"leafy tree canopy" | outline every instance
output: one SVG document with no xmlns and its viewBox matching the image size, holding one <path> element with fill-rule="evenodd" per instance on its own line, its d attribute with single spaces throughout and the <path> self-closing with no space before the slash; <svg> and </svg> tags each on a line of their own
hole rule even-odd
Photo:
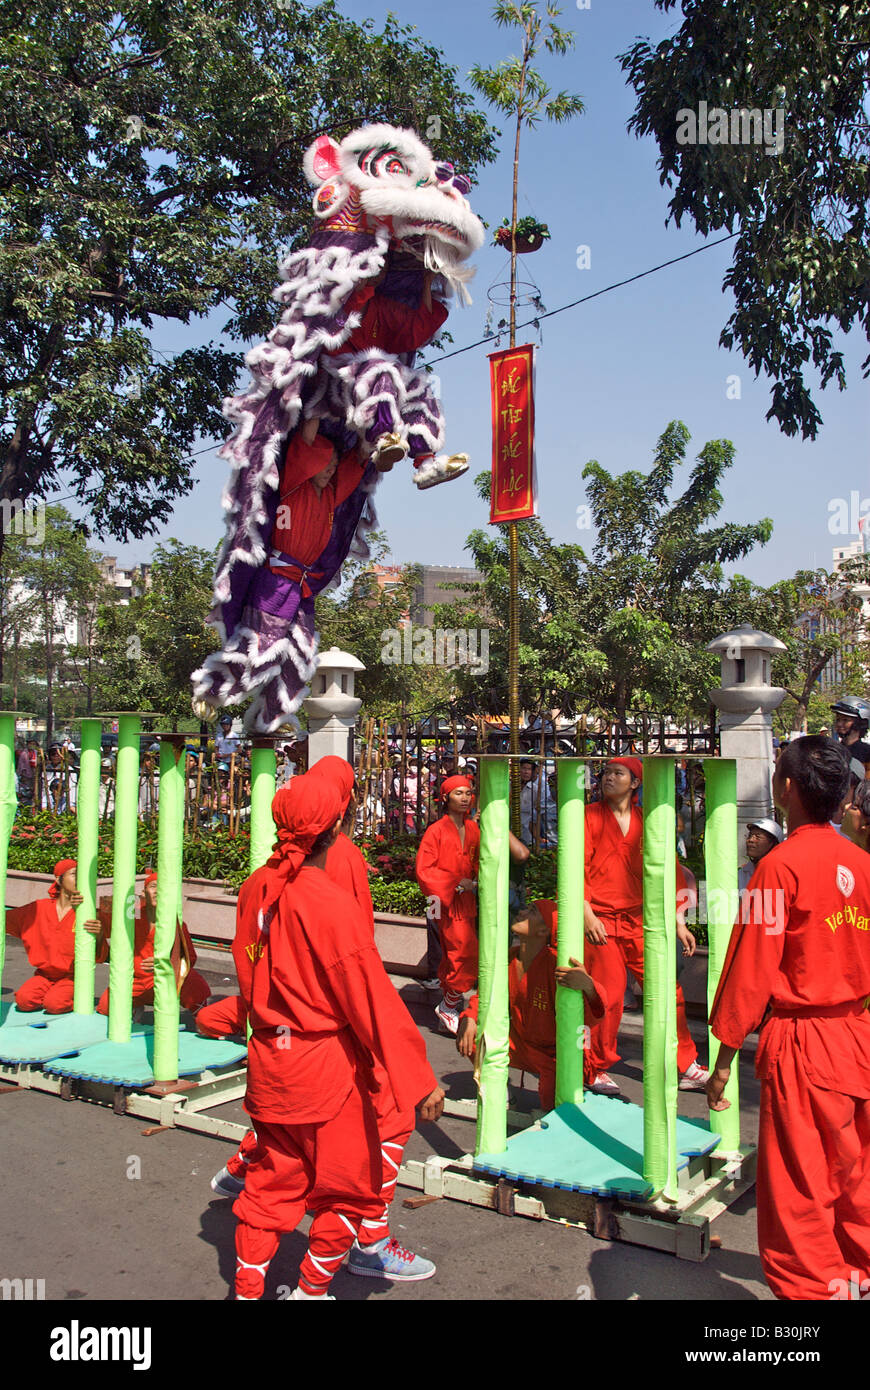
<svg viewBox="0 0 870 1390">
<path fill-rule="evenodd" d="M 36 0 L 26 7 L 7 6 L 0 17 L 0 351 L 0 499 L 42 497 L 62 483 L 88 510 L 99 535 L 152 535 L 191 486 L 191 449 L 197 440 L 226 432 L 219 403 L 234 387 L 241 357 L 214 342 L 186 348 L 170 359 L 159 348 L 164 331 L 226 310 L 222 331 L 238 338 L 260 338 L 273 325 L 277 252 L 303 242 L 311 219 L 310 192 L 301 168 L 301 153 L 320 130 L 341 134 L 368 119 L 417 126 L 439 155 L 470 171 L 493 156 L 493 132 L 438 51 L 389 16 L 381 32 L 342 17 L 333 0 L 307 5 L 298 0 L 126 0 L 66 5 Z"/>
<path fill-rule="evenodd" d="M 683 24 L 657 47 L 639 38 L 620 59 L 638 99 L 629 127 L 639 135 L 653 134 L 659 147 L 661 182 L 674 190 L 668 208 L 678 226 L 687 215 L 702 234 L 737 231 L 733 261 L 723 283 L 734 293 L 735 309 L 719 337 L 721 346 L 740 349 L 757 374 L 765 372 L 774 382 L 768 419 L 775 418 L 785 434 L 814 438 L 822 421 L 807 380 L 807 371 L 817 370 L 822 388 L 833 380 L 842 390 L 847 383 L 842 353 L 834 342 L 832 327 L 846 331 L 857 325 L 870 338 L 870 252 L 868 248 L 868 64 L 870 60 L 870 4 L 865 0 L 808 0 L 784 5 L 775 0 L 681 0 Z M 769 112 L 768 139 L 758 121 L 747 127 L 752 143 L 739 143 L 744 128 L 731 119 L 739 110 Z M 708 141 L 690 140 L 691 126 L 682 113 L 693 112 L 700 123 L 703 102 Z M 712 125 L 715 110 L 727 112 L 727 129 Z M 660 10 L 675 9 L 678 0 L 654 0 Z"/>
</svg>

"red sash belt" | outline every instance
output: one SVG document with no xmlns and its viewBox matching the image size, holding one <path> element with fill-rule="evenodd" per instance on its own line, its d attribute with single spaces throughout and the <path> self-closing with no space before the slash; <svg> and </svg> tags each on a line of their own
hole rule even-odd
<svg viewBox="0 0 870 1390">
<path fill-rule="evenodd" d="M 811 1005 L 792 1007 L 776 1005 L 772 1006 L 771 1013 L 772 1017 L 793 1018 L 826 1018 L 852 1016 L 858 1016 L 866 1010 L 868 1003 L 867 998 L 833 1005 Z"/>
</svg>

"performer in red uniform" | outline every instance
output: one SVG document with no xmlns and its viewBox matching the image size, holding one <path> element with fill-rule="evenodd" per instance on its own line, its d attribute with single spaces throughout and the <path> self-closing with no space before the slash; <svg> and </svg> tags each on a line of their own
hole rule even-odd
<svg viewBox="0 0 870 1390">
<path fill-rule="evenodd" d="M 141 1007 L 154 1004 L 154 941 L 157 905 L 157 873 L 150 873 L 145 876 L 141 911 L 134 926 L 134 967 L 132 991 L 132 1007 Z M 181 1006 L 196 1011 L 208 998 L 211 991 L 203 976 L 192 968 L 196 960 L 196 953 L 186 925 L 182 921 L 178 926 L 173 958 Z M 93 921 L 84 924 L 92 933 L 102 932 L 103 959 L 105 959 L 105 943 L 109 941 L 110 922 L 104 919 L 102 923 Z M 107 1015 L 109 1011 L 109 991 L 107 987 L 95 1009 L 99 1014 Z"/>
<path fill-rule="evenodd" d="M 6 914 L 6 934 L 22 939 L 34 974 L 15 994 L 16 1007 L 22 1011 L 44 1010 L 52 1014 L 71 1012 L 73 1007 L 74 983 L 75 909 L 83 900 L 76 887 L 76 861 L 68 859 L 57 862 L 54 868 L 55 880 L 48 890 L 48 897 L 17 908 L 9 909 Z"/>
<path fill-rule="evenodd" d="M 510 1010 L 510 1066 L 538 1075 L 540 1104 L 545 1111 L 554 1108 L 556 1072 L 556 1023 L 555 1000 L 557 984 L 583 992 L 591 1015 L 600 1019 L 607 1004 L 592 979 L 573 957 L 569 966 L 556 970 L 557 906 L 552 900 L 540 899 L 524 909 L 512 925 L 512 931 L 520 938 L 519 945 L 511 949 L 508 975 Z M 479 996 L 475 993 L 462 1015 L 457 1036 L 457 1048 L 461 1055 L 472 1058 L 475 1050 Z"/>
<path fill-rule="evenodd" d="M 480 834 L 476 823 L 469 818 L 473 797 L 471 780 L 458 775 L 445 778 L 439 793 L 446 811 L 425 830 L 416 858 L 416 878 L 422 893 L 435 900 L 443 955 L 438 972 L 444 996 L 434 1011 L 442 1023 L 453 1034 L 457 1033 L 463 995 L 475 985 L 478 971 L 477 904 L 474 892 L 478 871 Z"/>
<path fill-rule="evenodd" d="M 293 1231 L 306 1210 L 315 1213 L 294 1299 L 326 1296 L 333 1274 L 359 1232 L 365 1247 L 362 1220 L 377 1221 L 382 1215 L 382 1161 L 372 1091 L 371 1056 L 382 1064 L 397 1111 L 408 1111 L 420 1103 L 423 1119 L 438 1119 L 444 1097 L 426 1060 L 424 1043 L 382 967 L 365 917 L 351 896 L 331 883 L 324 871 L 327 853 L 339 831 L 343 801 L 328 779 L 307 774 L 297 777 L 274 798 L 272 810 L 279 837 L 275 855 L 243 884 L 239 899 L 234 955 L 242 996 L 251 1022 L 245 1107 L 256 1125 L 261 1155 L 248 1166 L 245 1188 L 233 1207 L 238 1218 L 236 1296 L 260 1298 L 268 1265 L 277 1248 L 281 1231 Z M 383 1239 L 367 1252 L 384 1277 L 419 1279 L 434 1274 L 434 1265 Z"/>
<path fill-rule="evenodd" d="M 792 741 L 779 758 L 773 780 L 774 797 L 788 818 L 788 838 L 760 861 L 734 927 L 709 1023 L 721 1045 L 706 1092 L 712 1110 L 729 1107 L 723 1096 L 734 1055 L 771 1005 L 771 1012 L 760 1032 L 755 1071 L 761 1082 L 758 1153 L 757 1212 L 759 1250 L 767 1282 L 777 1298 L 800 1300 L 843 1298 L 870 1276 L 870 1015 L 870 857 L 827 825 L 848 784 L 848 757 L 838 745 L 820 735 Z"/>
<path fill-rule="evenodd" d="M 628 966 L 642 987 L 644 970 L 643 945 L 643 867 L 642 858 L 643 820 L 634 795 L 642 779 L 642 764 L 638 758 L 616 757 L 608 762 L 602 775 L 602 800 L 585 808 L 585 892 L 584 919 L 586 942 L 585 961 L 590 974 L 610 1001 L 602 1020 L 590 1024 L 590 1044 L 584 1056 L 584 1080 L 591 1090 L 604 1094 L 619 1094 L 619 1087 L 606 1073 L 620 1058 L 617 1046 Z M 704 1089 L 709 1073 L 698 1065 L 696 1048 L 688 1030 L 683 992 L 677 983 L 677 1055 L 681 1090 Z M 687 955 L 693 955 L 697 944 L 678 914 L 677 935 Z M 680 866 L 676 864 L 675 892 L 687 887 Z"/>
<path fill-rule="evenodd" d="M 290 437 L 281 471 L 279 503 L 271 539 L 272 550 L 268 566 L 271 573 L 300 586 L 303 598 L 310 597 L 311 590 L 306 581 L 309 573 L 315 581 L 324 577 L 315 564 L 329 545 L 336 509 L 359 487 L 366 465 L 355 448 L 340 458 L 332 441 L 317 432 L 318 419 L 313 418 Z"/>
</svg>

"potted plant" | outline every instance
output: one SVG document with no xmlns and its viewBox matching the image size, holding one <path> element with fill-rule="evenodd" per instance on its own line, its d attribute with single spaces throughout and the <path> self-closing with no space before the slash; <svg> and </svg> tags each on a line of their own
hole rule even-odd
<svg viewBox="0 0 870 1390">
<path fill-rule="evenodd" d="M 534 216 L 528 215 L 517 220 L 516 229 L 516 249 L 518 253 L 529 253 L 540 249 L 546 239 L 550 239 L 550 233 L 546 224 L 539 222 Z M 511 227 L 509 219 L 505 218 L 494 234 L 494 243 L 503 247 L 509 251 L 511 246 Z"/>
</svg>

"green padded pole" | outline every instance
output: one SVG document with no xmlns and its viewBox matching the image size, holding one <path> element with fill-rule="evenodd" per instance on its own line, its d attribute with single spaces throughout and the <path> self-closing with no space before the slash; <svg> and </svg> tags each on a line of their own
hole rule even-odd
<svg viewBox="0 0 870 1390">
<path fill-rule="evenodd" d="M 480 767 L 480 857 L 478 882 L 479 894 L 479 1013 L 477 1043 L 479 1086 L 475 1153 L 503 1153 L 507 1142 L 507 1088 L 509 1064 L 509 1004 L 508 981 L 509 925 L 509 888 L 510 768 L 508 760 L 483 758 Z"/>
<path fill-rule="evenodd" d="M 84 929 L 84 921 L 95 919 L 98 867 L 99 808 L 101 749 L 101 720 L 84 718 L 81 723 L 81 751 L 77 798 L 77 886 L 84 898 L 76 913 L 74 985 L 74 1013 L 88 1015 L 94 1013 L 94 987 L 96 938 Z"/>
<path fill-rule="evenodd" d="M 558 758 L 557 762 L 558 812 L 557 879 L 558 885 L 558 966 L 568 966 L 571 957 L 583 962 L 583 932 L 585 813 L 585 763 L 573 758 Z M 584 1024 L 584 999 L 581 992 L 559 987 L 556 992 L 556 1106 L 568 1102 L 583 1104 L 583 1060 L 586 1034 Z"/>
<path fill-rule="evenodd" d="M 659 757 L 643 759 L 643 793 L 644 1007 L 643 1070 L 644 1110 L 644 1176 L 658 1194 L 671 1201 L 677 1198 L 676 1118 L 677 1114 L 676 955 L 676 850 L 674 759 Z"/>
<path fill-rule="evenodd" d="M 154 1050 L 153 1069 L 155 1082 L 176 1080 L 178 1075 L 179 998 L 171 955 L 174 946 L 180 907 L 183 843 L 178 803 L 183 816 L 183 779 L 184 755 L 176 740 L 160 737 L 160 771 L 158 813 L 158 861 L 157 906 L 154 945 Z"/>
<path fill-rule="evenodd" d="M 5 956 L 5 897 L 9 841 L 17 807 L 14 762 L 15 717 L 14 713 L 1 713 L 0 718 L 0 907 L 3 911 L 3 928 L 0 932 L 0 978 L 1 982 Z"/>
<path fill-rule="evenodd" d="M 731 759 L 710 759 L 704 763 L 706 790 L 705 867 L 707 883 L 708 957 L 708 1012 L 712 1008 L 737 911 L 738 838 L 736 775 L 736 762 Z M 737 1152 L 740 1142 L 738 1056 L 734 1060 L 729 1081 L 723 1094 L 731 1103 L 729 1110 L 709 1112 L 711 1128 L 722 1136 L 719 1152 Z M 709 1040 L 711 1066 L 715 1063 L 720 1042 L 710 1033 Z"/>
<path fill-rule="evenodd" d="M 275 796 L 276 760 L 274 744 L 270 741 L 267 745 L 253 744 L 251 754 L 251 808 L 250 869 L 252 873 L 270 858 L 276 838 L 276 833 L 270 805 Z"/>
<path fill-rule="evenodd" d="M 136 715 L 119 715 L 114 827 L 114 861 L 112 922 L 109 973 L 109 1014 L 108 1037 L 111 1042 L 124 1043 L 130 1041 L 131 1029 L 135 910 L 135 885 L 138 817 L 139 741 L 141 722 Z"/>
</svg>

